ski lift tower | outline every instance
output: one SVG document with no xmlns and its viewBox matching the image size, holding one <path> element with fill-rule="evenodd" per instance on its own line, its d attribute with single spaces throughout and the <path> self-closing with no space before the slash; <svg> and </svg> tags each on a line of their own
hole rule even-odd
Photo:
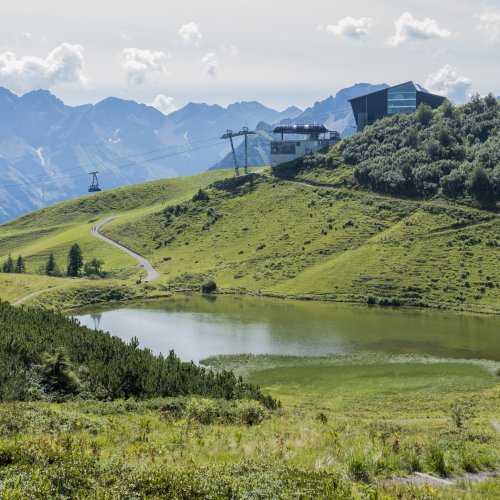
<svg viewBox="0 0 500 500">
<path fill-rule="evenodd" d="M 232 132 L 232 130 L 227 130 L 225 134 L 220 139 L 229 139 L 230 141 L 233 158 L 236 178 L 239 176 L 239 166 L 236 155 L 234 145 L 233 138 L 235 137 L 244 136 L 244 173 L 248 175 L 248 135 L 253 135 L 256 133 L 253 131 L 249 131 L 248 127 L 244 127 L 238 132 Z"/>
<path fill-rule="evenodd" d="M 95 172 L 90 172 L 90 175 L 92 175 L 92 182 L 88 189 L 88 192 L 100 192 L 101 190 L 100 186 L 99 185 L 97 176 L 98 172 L 94 171 Z"/>
</svg>

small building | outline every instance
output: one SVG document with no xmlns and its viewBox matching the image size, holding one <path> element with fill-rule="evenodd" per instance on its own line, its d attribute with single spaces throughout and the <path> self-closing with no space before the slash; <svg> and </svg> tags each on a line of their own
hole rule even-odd
<svg viewBox="0 0 500 500">
<path fill-rule="evenodd" d="M 270 162 L 273 167 L 316 152 L 329 147 L 340 141 L 340 133 L 335 131 L 330 131 L 323 125 L 312 125 L 279 125 L 273 128 L 273 133 L 281 135 L 281 139 L 271 141 Z M 294 137 L 285 138 L 285 135 Z"/>
<path fill-rule="evenodd" d="M 351 99 L 350 100 L 357 127 L 358 132 L 363 130 L 365 126 L 373 124 L 378 119 L 395 114 L 406 113 L 414 113 L 420 104 L 425 103 L 434 109 L 440 106 L 446 98 L 444 97 L 430 93 L 419 85 L 410 81 L 399 85 L 391 87 Z"/>
</svg>

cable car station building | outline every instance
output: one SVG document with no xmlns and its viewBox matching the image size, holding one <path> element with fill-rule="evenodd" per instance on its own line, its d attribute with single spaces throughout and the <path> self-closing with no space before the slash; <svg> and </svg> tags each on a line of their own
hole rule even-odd
<svg viewBox="0 0 500 500">
<path fill-rule="evenodd" d="M 277 140 L 271 141 L 270 161 L 272 167 L 316 152 L 333 145 L 340 141 L 340 133 L 335 131 L 330 131 L 323 125 L 279 125 L 273 128 L 273 133 L 281 135 L 281 140 Z M 285 139 L 285 134 L 295 136 L 289 139 Z"/>
<path fill-rule="evenodd" d="M 434 109 L 440 106 L 446 98 L 444 97 L 430 93 L 419 85 L 410 81 L 405 83 L 361 96 L 350 100 L 357 127 L 358 132 L 363 130 L 365 126 L 373 124 L 378 119 L 395 114 L 415 112 L 420 104 L 425 103 Z"/>
</svg>

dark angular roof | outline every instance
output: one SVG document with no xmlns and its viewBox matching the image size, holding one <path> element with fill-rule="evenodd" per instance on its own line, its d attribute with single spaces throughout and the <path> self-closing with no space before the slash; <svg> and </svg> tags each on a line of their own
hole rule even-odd
<svg viewBox="0 0 500 500">
<path fill-rule="evenodd" d="M 305 134 L 327 133 L 328 129 L 324 125 L 316 124 L 307 124 L 303 125 L 278 125 L 274 127 L 273 132 L 276 133 Z"/>
<path fill-rule="evenodd" d="M 380 90 L 373 92 L 372 92 L 358 96 L 355 98 L 349 99 L 349 102 L 374 94 L 381 92 L 386 92 L 392 88 L 407 84 L 412 84 L 417 92 L 422 92 L 428 94 L 430 93 L 425 89 L 425 88 L 418 84 L 416 84 L 412 81 L 409 81 L 396 85 Z"/>
</svg>

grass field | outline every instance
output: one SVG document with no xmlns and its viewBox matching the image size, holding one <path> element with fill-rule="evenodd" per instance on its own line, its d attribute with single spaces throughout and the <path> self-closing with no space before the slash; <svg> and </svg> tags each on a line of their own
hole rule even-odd
<svg viewBox="0 0 500 500">
<path fill-rule="evenodd" d="M 148 256 L 162 273 L 164 282 L 176 286 L 195 286 L 208 277 L 214 278 L 221 290 L 295 297 L 365 302 L 371 297 L 376 301 L 386 302 L 396 298 L 399 304 L 423 305 L 482 311 L 498 311 L 500 302 L 498 283 L 498 253 L 496 245 L 500 238 L 500 220 L 490 213 L 468 208 L 437 203 L 390 199 L 368 193 L 345 189 L 312 188 L 301 184 L 261 177 L 255 178 L 235 191 L 207 190 L 211 200 L 205 203 L 189 202 L 183 203 L 184 211 L 165 226 L 165 217 L 161 211 L 133 220 L 117 219 L 104 229 L 105 234 Z"/>
<path fill-rule="evenodd" d="M 494 363 L 419 360 L 350 358 L 346 361 L 308 358 L 254 357 L 250 363 L 247 357 L 234 356 L 212 360 L 216 365 L 242 368 L 248 379 L 261 384 L 285 403 L 279 411 L 271 412 L 253 407 L 252 414 L 261 415 L 250 426 L 239 421 L 238 415 L 248 415 L 245 403 L 229 403 L 197 398 L 145 401 L 7 404 L 0 405 L 0 457 L 13 457 L 13 463 L 3 469 L 4 490 L 21 495 L 31 488 L 60 488 L 70 496 L 78 491 L 79 495 L 105 493 L 111 498 L 127 495 L 168 495 L 168 488 L 190 487 L 191 495 L 202 492 L 216 498 L 227 497 L 228 486 L 236 497 L 288 498 L 298 495 L 331 498 L 499 498 L 500 482 L 495 478 L 479 485 L 464 482 L 448 487 L 419 486 L 401 483 L 396 479 L 420 471 L 439 477 L 457 477 L 467 472 L 488 471 L 500 468 L 500 435 L 489 422 L 491 418 L 500 418 L 500 386 Z M 15 449 L 30 450 L 24 459 L 12 454 Z"/>
<path fill-rule="evenodd" d="M 448 417 L 449 409 L 459 400 L 479 406 L 485 416 L 495 417 L 500 408 L 497 404 L 499 395 L 500 380 L 495 373 L 500 366 L 500 362 L 471 360 L 451 360 L 415 355 L 390 356 L 385 354 L 366 353 L 349 355 L 332 355 L 321 357 L 265 355 L 224 355 L 207 358 L 202 363 L 217 369 L 228 368 L 269 391 L 286 404 L 304 408 L 315 407 L 353 417 L 358 416 L 369 417 L 373 415 L 385 418 L 403 418 L 409 415 L 413 418 Z"/>
<path fill-rule="evenodd" d="M 129 278 L 139 273 L 134 259 L 108 244 L 93 237 L 90 232 L 92 225 L 110 215 L 118 215 L 125 213 L 131 218 L 157 210 L 166 204 L 174 203 L 191 196 L 202 186 L 226 176 L 227 172 L 218 171 L 197 176 L 162 180 L 129 187 L 116 189 L 96 195 L 92 195 L 49 207 L 26 215 L 2 225 L 0 231 L 0 262 L 4 261 L 9 252 L 15 257 L 20 254 L 26 259 L 28 272 L 35 273 L 44 265 L 52 250 L 59 265 L 63 271 L 66 265 L 67 253 L 72 242 L 78 242 L 82 248 L 84 256 L 90 258 L 96 256 L 105 261 L 105 269 L 112 272 L 118 277 Z"/>
<path fill-rule="evenodd" d="M 482 312 L 500 312 L 499 268 L 500 220 L 494 213 L 448 203 L 443 200 L 422 201 L 391 198 L 355 188 L 347 167 L 331 169 L 317 167 L 292 179 L 279 179 L 268 173 L 233 180 L 231 171 L 215 171 L 192 177 L 165 180 L 105 192 L 64 203 L 30 214 L 0 226 L 0 262 L 6 259 L 8 253 L 24 255 L 29 273 L 38 272 L 52 250 L 60 267 L 65 268 L 68 249 L 73 242 L 79 243 L 87 260 L 95 256 L 103 259 L 110 277 L 132 283 L 144 273 L 131 257 L 91 235 L 90 229 L 95 222 L 109 215 L 120 215 L 103 228 L 103 233 L 149 259 L 162 275 L 157 284 L 177 288 L 198 287 L 205 279 L 214 279 L 222 292 L 259 293 L 278 296 L 356 302 L 435 307 Z M 209 200 L 193 201 L 193 195 L 200 187 L 204 188 Z M 337 187 L 321 187 L 302 184 L 303 179 L 310 181 Z M 211 187 L 211 183 L 225 178 L 229 180 Z M 166 216 L 164 210 L 169 207 L 175 212 Z M 7 297 L 6 293 L 0 289 L 0 297 Z"/>
</svg>

